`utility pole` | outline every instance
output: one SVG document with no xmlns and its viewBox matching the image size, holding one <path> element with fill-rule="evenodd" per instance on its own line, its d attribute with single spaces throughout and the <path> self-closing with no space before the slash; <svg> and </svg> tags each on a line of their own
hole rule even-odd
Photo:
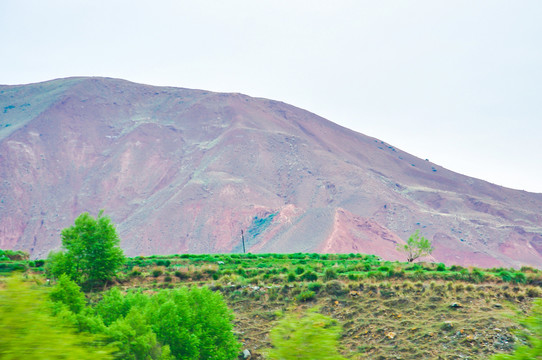
<svg viewBox="0 0 542 360">
<path fill-rule="evenodd" d="M 244 234 L 243 230 L 241 230 L 242 240 L 243 249 L 243 253 L 246 253 L 245 248 Z"/>
</svg>

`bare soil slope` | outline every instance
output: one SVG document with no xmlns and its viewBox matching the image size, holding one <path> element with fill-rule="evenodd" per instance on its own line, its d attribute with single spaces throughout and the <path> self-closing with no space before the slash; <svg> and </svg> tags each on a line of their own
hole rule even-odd
<svg viewBox="0 0 542 360">
<path fill-rule="evenodd" d="M 244 230 L 249 252 L 342 252 L 376 253 L 386 259 L 402 259 L 394 247 L 417 229 L 434 242 L 433 260 L 464 265 L 493 266 L 542 265 L 542 195 L 508 189 L 449 171 L 437 165 L 410 155 L 385 142 L 349 130 L 304 110 L 280 102 L 234 94 L 224 94 L 178 88 L 155 87 L 107 78 L 71 78 L 20 86 L 0 86 L 0 248 L 29 250 L 33 257 L 43 257 L 60 245 L 60 230 L 73 223 L 74 218 L 85 210 L 95 214 L 102 207 L 117 225 L 127 255 L 224 252 L 241 251 L 240 232 Z"/>
</svg>

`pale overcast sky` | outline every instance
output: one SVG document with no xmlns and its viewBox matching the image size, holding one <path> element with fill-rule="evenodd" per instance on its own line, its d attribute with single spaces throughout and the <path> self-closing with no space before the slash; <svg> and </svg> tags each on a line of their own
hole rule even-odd
<svg viewBox="0 0 542 360">
<path fill-rule="evenodd" d="M 215 0 L 138 1 L 102 0 L 0 0 L 0 84 L 21 84 L 72 76 L 106 76 L 155 85 L 165 85 L 225 92 L 236 92 L 283 101 L 308 110 L 349 128 L 380 139 L 422 158 L 426 158 L 451 170 L 517 189 L 542 193 L 542 1 L 406 0 L 301 1 Z"/>
</svg>

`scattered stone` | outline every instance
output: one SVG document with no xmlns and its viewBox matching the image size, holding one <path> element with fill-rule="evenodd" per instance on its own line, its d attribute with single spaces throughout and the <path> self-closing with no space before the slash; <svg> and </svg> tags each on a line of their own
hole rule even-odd
<svg viewBox="0 0 542 360">
<path fill-rule="evenodd" d="M 220 265 L 224 265 L 225 264 L 224 261 L 218 261 L 217 264 Z"/>
<path fill-rule="evenodd" d="M 463 305 L 459 303 L 455 302 L 449 305 L 451 306 L 449 307 L 454 308 L 463 308 Z"/>
<path fill-rule="evenodd" d="M 492 307 L 497 308 L 502 308 L 502 305 L 498 303 L 496 303 L 492 305 L 494 306 Z"/>
<path fill-rule="evenodd" d="M 396 333 L 394 332 L 389 332 L 385 334 L 387 335 L 386 336 L 390 339 L 394 339 L 396 335 Z"/>
<path fill-rule="evenodd" d="M 243 352 L 243 359 L 247 360 L 251 358 L 251 354 L 249 350 L 248 349 L 244 349 Z"/>
</svg>

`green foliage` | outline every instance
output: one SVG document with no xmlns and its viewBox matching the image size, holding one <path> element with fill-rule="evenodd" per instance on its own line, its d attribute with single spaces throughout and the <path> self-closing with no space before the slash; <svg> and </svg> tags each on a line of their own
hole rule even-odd
<svg viewBox="0 0 542 360">
<path fill-rule="evenodd" d="M 32 359 L 71 359 L 75 360 L 96 359 L 112 359 L 110 350 L 103 347 L 95 347 L 99 344 L 96 339 L 88 334 L 76 334 L 73 329 L 59 318 L 51 315 L 46 292 L 42 289 L 33 288 L 30 284 L 16 278 L 12 278 L 7 281 L 5 288 L 0 286 L 0 358 L 7 360 Z"/>
<path fill-rule="evenodd" d="M 315 292 L 310 290 L 308 290 L 300 293 L 296 296 L 296 300 L 299 302 L 306 302 L 314 299 L 315 297 Z"/>
<path fill-rule="evenodd" d="M 490 359 L 495 360 L 521 360 L 542 359 L 542 299 L 536 299 L 533 304 L 531 315 L 522 320 L 521 323 L 524 327 L 523 337 L 525 337 L 527 344 L 518 346 L 512 354 L 499 354 L 495 355 Z"/>
<path fill-rule="evenodd" d="M 120 359 L 198 359 L 234 359 L 240 347 L 232 331 L 233 315 L 224 302 L 220 293 L 213 292 L 206 288 L 182 288 L 174 290 L 162 290 L 151 296 L 138 292 L 130 292 L 123 294 L 117 287 L 105 292 L 102 300 L 94 307 L 95 315 L 102 320 L 106 329 L 97 329 L 106 335 L 109 342 L 116 346 L 119 350 L 115 355 Z"/>
<path fill-rule="evenodd" d="M 161 358 L 163 354 L 162 348 L 158 342 L 156 335 L 152 330 L 144 316 L 135 306 L 125 317 L 121 317 L 109 326 L 106 331 L 107 336 L 118 349 L 114 356 L 120 359 L 132 360 L 157 359 Z"/>
<path fill-rule="evenodd" d="M 322 287 L 322 284 L 318 282 L 313 282 L 308 285 L 308 289 L 316 293 L 318 293 Z"/>
<path fill-rule="evenodd" d="M 0 249 L 0 261 L 13 261 L 28 260 L 29 256 L 28 252 L 17 250 L 4 250 Z"/>
<path fill-rule="evenodd" d="M 330 268 L 325 269 L 324 278 L 327 282 L 329 280 L 336 279 L 337 277 L 337 273 L 334 269 Z"/>
<path fill-rule="evenodd" d="M 303 280 L 308 281 L 316 281 L 318 278 L 317 274 L 311 271 L 306 271 L 301 277 Z"/>
<path fill-rule="evenodd" d="M 402 245 L 397 245 L 397 250 L 404 253 L 407 257 L 407 262 L 412 262 L 417 259 L 421 257 L 426 256 L 431 254 L 433 250 L 431 242 L 423 236 L 420 236 L 419 230 L 416 230 L 416 232 L 410 236 L 406 243 Z"/>
<path fill-rule="evenodd" d="M 114 226 L 108 217 L 104 216 L 101 210 L 95 219 L 87 213 L 81 214 L 75 221 L 74 225 L 61 231 L 64 252 L 50 254 L 48 262 L 48 270 L 53 276 L 58 277 L 64 273 L 77 283 L 90 287 L 101 284 L 111 279 L 119 267 L 123 264 L 125 259 L 122 251 L 118 246 L 120 242 Z"/>
<path fill-rule="evenodd" d="M 108 326 L 118 319 L 126 316 L 132 305 L 129 300 L 129 299 L 135 295 L 124 296 L 118 288 L 115 287 L 104 293 L 101 301 L 97 304 L 95 308 L 96 314 L 100 316 L 106 326 Z"/>
<path fill-rule="evenodd" d="M 219 293 L 215 293 L 206 288 L 182 288 L 172 291 L 163 291 L 153 296 L 147 312 L 149 318 L 149 322 L 157 336 L 158 340 L 170 347 L 172 355 L 180 359 L 202 359 L 219 360 L 234 359 L 237 355 L 239 346 L 232 332 L 232 324 L 233 316 L 231 312 L 226 306 Z"/>
<path fill-rule="evenodd" d="M 56 302 L 62 303 L 71 311 L 76 314 L 80 312 L 85 306 L 86 300 L 84 294 L 81 292 L 80 287 L 65 274 L 62 274 L 59 279 L 58 283 L 54 286 L 50 294 L 51 299 Z"/>
<path fill-rule="evenodd" d="M 345 358 L 338 354 L 338 340 L 340 335 L 341 329 L 335 320 L 318 313 L 313 310 L 303 314 L 290 314 L 283 319 L 271 330 L 270 337 L 273 348 L 268 351 L 269 360 L 288 360 L 292 359 L 300 360 L 304 359 L 311 360 L 343 360 Z"/>
<path fill-rule="evenodd" d="M 501 277 L 502 280 L 506 282 L 511 282 L 513 278 L 511 273 L 508 271 L 504 271 L 504 270 L 500 272 L 499 272 L 498 276 Z"/>
<path fill-rule="evenodd" d="M 338 281 L 331 281 L 326 284 L 324 290 L 325 288 L 326 293 L 333 296 L 339 296 L 343 295 L 348 292 L 343 288 L 342 284 Z"/>
<path fill-rule="evenodd" d="M 158 277 L 162 275 L 163 273 L 164 272 L 160 269 L 158 268 L 154 268 L 156 269 L 153 269 L 152 274 L 153 277 Z"/>
</svg>

